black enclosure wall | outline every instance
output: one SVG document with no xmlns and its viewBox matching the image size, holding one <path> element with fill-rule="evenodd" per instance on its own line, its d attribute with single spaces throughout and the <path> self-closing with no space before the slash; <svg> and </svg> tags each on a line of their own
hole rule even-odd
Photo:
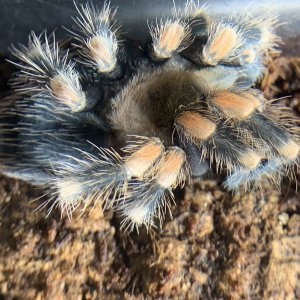
<svg viewBox="0 0 300 300">
<path fill-rule="evenodd" d="M 73 0 L 0 0 L 0 53 L 5 55 L 8 51 L 8 47 L 12 44 L 23 43 L 27 42 L 28 35 L 32 29 L 37 33 L 42 32 L 45 28 L 49 32 L 55 30 L 59 39 L 66 34 L 61 25 L 70 27 L 72 22 L 71 16 L 76 14 Z M 300 0 L 269 1 L 265 0 L 238 0 L 228 1 L 215 0 L 211 1 L 203 1 L 206 5 L 210 14 L 215 15 L 228 15 L 235 11 L 240 11 L 244 9 L 250 11 L 255 9 L 263 12 L 271 10 L 280 14 L 280 21 L 285 24 L 279 29 L 279 33 L 283 38 L 285 45 L 283 48 L 286 54 L 294 55 L 300 52 Z M 152 20 L 162 15 L 169 15 L 173 6 L 173 0 L 112 0 L 111 5 L 119 7 L 117 17 L 121 24 L 123 24 L 124 31 L 130 36 L 137 39 L 144 39 L 148 36 L 147 23 L 147 19 Z M 178 7 L 184 6 L 186 0 L 174 0 Z M 100 6 L 105 1 L 101 0 L 93 0 L 92 2 Z M 85 0 L 75 0 L 78 4 L 86 2 Z"/>
</svg>

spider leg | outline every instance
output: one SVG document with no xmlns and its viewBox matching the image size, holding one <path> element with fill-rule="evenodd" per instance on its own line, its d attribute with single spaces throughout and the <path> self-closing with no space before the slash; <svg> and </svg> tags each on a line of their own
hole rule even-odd
<svg viewBox="0 0 300 300">
<path fill-rule="evenodd" d="M 88 3 L 84 5 L 76 6 L 79 17 L 73 18 L 76 25 L 75 31 L 70 31 L 77 41 L 75 45 L 78 49 L 79 55 L 80 56 L 79 61 L 83 64 L 93 69 L 98 73 L 107 75 L 115 71 L 118 66 L 118 54 L 119 50 L 118 33 L 119 30 L 114 19 L 116 13 L 116 9 L 111 9 L 109 4 L 105 3 L 102 9 Z"/>
<path fill-rule="evenodd" d="M 185 152 L 186 154 L 186 158 L 190 166 L 191 175 L 193 179 L 200 179 L 209 171 L 210 167 L 208 161 L 206 160 L 201 159 L 201 151 L 194 143 L 185 141 L 184 143 L 180 142 L 179 143 L 181 147 Z"/>
<path fill-rule="evenodd" d="M 265 153 L 267 157 L 278 156 L 288 160 L 295 160 L 298 156 L 300 148 L 295 135 L 291 133 L 288 127 L 292 127 L 292 121 L 297 120 L 290 115 L 290 119 L 284 119 L 287 121 L 286 126 L 280 119 L 282 116 L 287 115 L 285 108 L 277 109 L 277 112 L 269 106 L 266 99 L 261 94 L 254 90 L 250 90 L 246 92 L 235 93 L 226 91 L 218 93 L 207 101 L 215 113 L 220 115 L 221 117 L 229 119 L 232 124 L 242 131 L 249 131 L 254 140 L 260 140 L 261 142 L 266 144 L 265 149 Z"/>
<path fill-rule="evenodd" d="M 259 164 L 261 160 L 261 156 L 256 151 L 239 139 L 237 133 L 230 127 L 221 122 L 218 124 L 208 118 L 195 111 L 187 111 L 177 116 L 175 123 L 175 127 L 183 143 L 187 140 L 192 142 L 200 148 L 201 152 L 201 161 L 207 158 L 211 166 L 214 162 L 216 165 L 217 171 L 224 169 L 230 172 L 238 166 L 248 169 L 255 169 Z"/>
<path fill-rule="evenodd" d="M 45 34 L 38 37 L 33 32 L 29 39 L 28 47 L 20 46 L 20 49 L 13 47 L 13 54 L 17 57 L 20 62 L 12 62 L 21 69 L 13 84 L 15 90 L 22 95 L 26 95 L 33 96 L 42 93 L 48 93 L 58 102 L 68 107 L 73 112 L 79 112 L 86 108 L 88 102 L 80 82 L 80 75 L 75 68 L 75 64 L 68 60 L 68 52 L 63 53 L 58 44 L 56 43 L 54 33 L 50 38 Z"/>
<path fill-rule="evenodd" d="M 174 198 L 172 191 L 172 189 L 183 185 L 189 173 L 187 167 L 185 151 L 177 147 L 170 147 L 161 158 L 155 167 L 154 171 L 150 177 L 146 177 L 143 181 L 137 181 L 131 185 L 131 190 L 128 195 L 124 197 L 124 201 L 120 202 L 117 207 L 117 211 L 123 216 L 122 227 L 130 230 L 137 229 L 142 225 L 144 225 L 148 228 L 155 225 L 154 223 L 154 219 L 158 219 L 161 226 L 167 210 L 170 210 L 170 206 L 171 202 Z"/>
<path fill-rule="evenodd" d="M 186 6 L 181 10 L 174 5 L 172 16 L 169 18 L 163 18 L 156 22 L 156 24 L 153 23 L 149 24 L 149 28 L 152 40 L 150 47 L 150 58 L 155 61 L 160 62 L 164 62 L 168 60 L 173 56 L 187 48 L 193 42 L 192 33 L 195 23 L 206 23 L 206 18 L 204 6 L 200 6 L 193 1 L 187 1 Z"/>
<path fill-rule="evenodd" d="M 255 16 L 249 13 L 244 12 L 238 15 L 236 14 L 228 18 L 220 21 L 212 19 L 200 33 L 195 32 L 194 41 L 190 46 L 181 53 L 186 58 L 197 66 L 203 68 L 200 72 L 205 72 L 206 76 L 210 71 L 212 73 L 207 81 L 213 85 L 216 79 L 219 84 L 219 88 L 228 88 L 228 84 L 231 83 L 231 88 L 248 89 L 262 76 L 264 68 L 263 62 L 270 51 L 275 53 L 276 47 L 280 42 L 280 38 L 273 32 L 277 25 L 277 16 L 270 13 Z M 235 81 L 231 82 L 234 74 L 230 75 L 231 81 L 226 78 L 231 73 L 235 73 Z M 218 78 L 223 78 L 222 82 Z"/>
<path fill-rule="evenodd" d="M 276 113 L 270 109 L 269 105 L 260 93 L 255 90 L 250 90 L 246 92 L 239 92 L 219 91 L 213 94 L 206 99 L 208 111 L 186 111 L 176 116 L 175 127 L 183 143 L 187 140 L 198 146 L 203 158 L 208 159 L 210 164 L 215 163 L 217 170 L 227 169 L 230 176 L 225 185 L 230 188 L 235 188 L 242 183 L 248 186 L 252 182 L 258 182 L 262 176 L 269 177 L 272 181 L 277 182 L 285 169 L 289 169 L 294 165 L 298 164 L 300 148 L 299 142 L 294 132 L 296 127 L 291 126 L 296 119 L 281 109 L 277 109 Z"/>
<path fill-rule="evenodd" d="M 136 137 L 135 142 L 131 142 L 123 151 L 127 154 L 122 158 L 114 149 L 101 148 L 97 147 L 98 155 L 79 150 L 79 155 L 75 156 L 67 156 L 62 160 L 53 165 L 55 176 L 51 184 L 51 194 L 58 195 L 55 201 L 61 209 L 69 214 L 78 207 L 80 203 L 84 203 L 84 208 L 93 201 L 101 201 L 105 208 L 110 207 L 119 202 L 122 197 L 127 197 L 127 189 L 131 184 L 132 178 L 136 178 L 141 186 L 144 176 L 150 176 L 157 162 L 163 154 L 164 147 L 158 138 L 154 138 Z"/>
</svg>

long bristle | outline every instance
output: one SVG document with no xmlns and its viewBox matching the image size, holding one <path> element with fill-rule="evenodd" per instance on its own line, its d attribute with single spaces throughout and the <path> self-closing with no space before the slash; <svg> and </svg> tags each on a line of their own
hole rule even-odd
<svg viewBox="0 0 300 300">
<path fill-rule="evenodd" d="M 249 170 L 253 170 L 254 169 L 260 164 L 262 157 L 258 154 L 251 150 L 247 150 L 246 152 L 241 154 L 238 158 L 239 162 L 246 168 Z"/>
<path fill-rule="evenodd" d="M 60 162 L 53 166 L 56 177 L 51 186 L 57 196 L 56 203 L 64 210 L 72 212 L 81 203 L 85 203 L 85 206 L 92 201 L 100 201 L 104 204 L 104 208 L 113 206 L 116 201 L 126 192 L 127 182 L 127 175 L 123 165 L 122 158 L 113 150 L 102 148 L 97 148 L 99 152 L 99 158 L 93 155 L 84 151 L 80 151 L 82 157 L 80 159 L 75 157 L 67 156 L 68 162 Z"/>
<path fill-rule="evenodd" d="M 223 92 L 218 93 L 210 100 L 212 104 L 216 106 L 229 118 L 234 118 L 239 120 L 243 120 L 248 118 L 255 110 L 255 109 L 258 104 L 254 102 L 247 98 L 232 92 L 223 91 Z"/>
<path fill-rule="evenodd" d="M 279 145 L 279 150 L 280 154 L 286 158 L 286 159 L 291 160 L 296 160 L 297 156 L 298 157 L 300 149 L 300 146 L 291 139 L 281 145 Z"/>
<path fill-rule="evenodd" d="M 249 190 L 252 186 L 260 188 L 260 184 L 264 178 L 277 186 L 278 186 L 280 181 L 282 177 L 285 173 L 284 171 L 284 167 L 282 163 L 279 159 L 274 159 L 258 166 L 258 167 L 252 170 L 241 168 L 236 169 L 231 175 L 227 177 L 226 181 L 224 182 L 224 186 L 229 190 L 235 191 L 242 187 L 246 190 Z"/>
<path fill-rule="evenodd" d="M 147 181 L 137 181 L 129 184 L 129 192 L 124 196 L 124 200 L 118 203 L 117 209 L 123 217 L 122 226 L 124 228 L 133 230 L 134 228 L 138 229 L 141 225 L 145 225 L 148 228 L 154 225 L 154 219 L 158 219 L 161 226 L 165 215 L 166 209 L 170 207 L 170 201 L 174 198 L 171 189 L 177 186 L 182 186 L 186 179 L 189 175 L 187 167 L 186 156 L 183 150 L 177 147 L 170 147 L 158 164 L 157 163 L 156 174 Z"/>
<path fill-rule="evenodd" d="M 199 85 L 200 89 L 205 89 L 209 95 L 213 90 L 215 92 L 240 88 L 239 83 L 240 79 L 245 75 L 245 70 L 241 68 L 235 67 L 233 68 L 229 66 L 222 65 L 218 65 L 212 68 L 204 68 L 196 71 L 195 73 L 196 85 Z M 247 88 L 248 90 L 248 85 Z"/>
<path fill-rule="evenodd" d="M 118 44 L 117 35 L 118 29 L 115 23 L 114 18 L 116 11 L 111 9 L 109 4 L 105 3 L 102 10 L 91 4 L 82 5 L 79 7 L 76 6 L 79 16 L 74 19 L 79 33 L 71 32 L 80 43 L 74 46 L 77 46 L 82 57 L 81 62 L 88 66 L 96 69 L 101 73 L 109 73 L 115 69 L 117 62 Z"/>
<path fill-rule="evenodd" d="M 172 12 L 172 16 L 169 18 L 163 18 L 155 24 L 151 23 L 149 26 L 149 28 L 153 43 L 153 52 L 154 58 L 160 60 L 164 60 L 170 58 L 174 54 L 183 50 L 189 46 L 194 41 L 191 35 L 192 25 L 199 22 L 201 23 L 205 22 L 206 18 L 205 11 L 205 7 L 197 2 L 192 0 L 188 0 L 182 10 L 175 6 L 175 2 Z"/>
<path fill-rule="evenodd" d="M 172 202 L 174 197 L 171 189 L 166 189 L 159 185 L 154 182 L 156 181 L 151 181 L 149 182 L 139 182 L 128 195 L 126 199 L 118 204 L 117 210 L 121 215 L 123 219 L 121 223 L 121 226 L 123 229 L 132 231 L 134 229 L 138 230 L 140 226 L 144 225 L 148 229 L 151 227 L 155 227 L 155 219 L 158 219 L 161 227 L 167 210 L 171 211 L 170 210 L 171 200 Z"/>
<path fill-rule="evenodd" d="M 22 63 L 12 62 L 21 69 L 16 79 L 13 83 L 14 89 L 18 92 L 33 95 L 43 92 L 50 92 L 50 94 L 69 107 L 74 111 L 79 111 L 85 108 L 86 99 L 80 83 L 80 75 L 75 69 L 74 63 L 68 61 L 68 53 L 63 54 L 55 40 L 54 33 L 50 38 L 46 35 L 38 37 L 33 33 L 32 33 L 29 39 L 28 47 L 20 46 L 21 49 L 13 48 L 13 53 Z"/>
<path fill-rule="evenodd" d="M 84 93 L 79 82 L 79 78 L 74 74 L 74 70 L 69 70 L 69 72 L 61 71 L 57 75 L 50 79 L 49 87 L 50 87 L 52 93 L 57 99 L 61 101 L 66 105 L 70 107 L 72 111 L 77 112 L 83 110 L 86 106 L 86 98 Z"/>
<path fill-rule="evenodd" d="M 141 141 L 139 137 L 139 142 L 137 142 L 130 144 L 122 150 L 128 153 L 127 157 L 124 160 L 124 165 L 127 171 L 128 177 L 139 177 L 141 180 L 147 171 L 147 176 L 151 176 L 151 175 L 155 169 L 155 163 L 157 163 L 159 159 L 162 155 L 164 151 L 164 147 L 162 143 L 159 139 L 155 138 L 143 138 Z"/>
<path fill-rule="evenodd" d="M 278 52 L 277 47 L 282 41 L 280 37 L 275 33 L 276 28 L 279 27 L 278 16 L 277 14 L 271 11 L 265 12 L 264 14 L 255 12 L 256 11 L 251 12 L 247 11 L 248 12 L 243 12 L 239 15 L 232 16 L 232 20 L 245 30 L 245 37 L 247 41 L 245 45 L 245 51 L 254 51 L 258 57 L 259 56 L 266 54 L 269 52 Z M 253 55 L 251 53 L 250 57 Z"/>
<path fill-rule="evenodd" d="M 185 112 L 176 117 L 175 122 L 175 126 L 180 134 L 193 141 L 196 143 L 201 141 L 206 140 L 213 135 L 216 130 L 216 124 L 207 118 L 202 116 L 196 112 Z"/>
<path fill-rule="evenodd" d="M 180 20 L 161 20 L 160 23 L 155 26 L 151 24 L 149 27 L 153 42 L 153 47 L 154 55 L 159 59 L 165 59 L 169 58 L 176 52 L 180 52 L 188 46 L 190 42 L 190 29 L 187 23 L 179 19 Z"/>
<path fill-rule="evenodd" d="M 159 163 L 157 167 L 157 172 L 155 176 L 156 182 L 161 186 L 165 188 L 173 188 L 184 183 L 186 179 L 187 174 L 185 166 L 186 166 L 186 156 L 185 152 L 181 149 L 177 147 L 170 147 L 162 159 Z"/>
<path fill-rule="evenodd" d="M 265 107 L 266 101 L 266 100 L 261 92 L 257 90 L 253 89 L 243 92 L 239 95 L 250 102 L 257 111 L 262 112 Z"/>
<path fill-rule="evenodd" d="M 208 31 L 208 40 L 206 44 L 203 49 L 202 56 L 203 62 L 209 65 L 217 65 L 221 61 L 230 61 L 236 58 L 240 55 L 241 50 L 244 43 L 244 39 L 242 31 L 238 27 L 233 25 L 229 23 L 213 23 L 209 26 Z"/>
</svg>

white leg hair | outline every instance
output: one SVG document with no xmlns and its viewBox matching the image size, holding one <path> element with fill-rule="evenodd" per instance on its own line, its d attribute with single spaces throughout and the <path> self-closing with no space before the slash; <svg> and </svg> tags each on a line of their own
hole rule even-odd
<svg viewBox="0 0 300 300">
<path fill-rule="evenodd" d="M 78 32 L 69 31 L 75 36 L 79 44 L 74 45 L 78 47 L 80 55 L 82 56 L 81 63 L 93 68 L 102 73 L 109 73 L 115 69 L 117 63 L 118 43 L 117 37 L 119 28 L 116 25 L 114 18 L 116 11 L 110 8 L 109 3 L 105 3 L 102 10 L 91 4 L 76 6 L 79 16 L 75 18 L 73 18 L 77 26 Z"/>
<path fill-rule="evenodd" d="M 59 101 L 61 101 L 73 111 L 80 111 L 85 107 L 86 101 L 86 97 L 82 89 L 80 82 L 80 75 L 75 69 L 75 63 L 68 61 L 68 52 L 63 54 L 55 40 L 54 34 L 49 37 L 45 34 L 38 37 L 33 32 L 29 38 L 28 47 L 20 45 L 20 50 L 13 46 L 13 53 L 21 62 L 13 62 L 20 70 L 13 84 L 14 89 L 18 92 L 23 94 L 35 95 L 42 92 L 48 92 Z"/>
</svg>

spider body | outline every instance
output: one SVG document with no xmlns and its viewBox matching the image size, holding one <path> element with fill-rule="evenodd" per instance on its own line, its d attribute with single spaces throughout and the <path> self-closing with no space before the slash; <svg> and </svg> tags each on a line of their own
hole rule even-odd
<svg viewBox="0 0 300 300">
<path fill-rule="evenodd" d="M 191 177 L 200 177 L 208 170 L 226 175 L 225 186 L 233 190 L 243 186 L 247 188 L 260 183 L 264 176 L 277 182 L 285 172 L 291 170 L 298 162 L 299 148 L 295 118 L 283 108 L 270 105 L 261 92 L 252 87 L 263 71 L 263 61 L 268 52 L 277 45 L 278 39 L 274 33 L 275 19 L 270 15 L 255 17 L 246 13 L 220 21 L 207 17 L 203 9 L 190 0 L 183 11 L 175 10 L 172 18 L 162 20 L 155 25 L 150 24 L 151 41 L 148 47 L 142 50 L 130 45 L 122 45 L 118 40 L 118 28 L 115 21 L 115 13 L 106 3 L 102 9 L 89 5 L 77 7 L 79 16 L 74 19 L 77 27 L 71 33 L 75 38 L 76 53 L 71 55 L 59 48 L 54 38 L 31 36 L 28 46 L 12 50 L 20 62 L 14 62 L 20 69 L 13 84 L 15 94 L 1 103 L 1 171 L 8 175 L 50 188 L 52 207 L 57 205 L 69 214 L 83 202 L 83 209 L 92 202 L 100 201 L 106 207 L 112 207 L 123 216 L 123 224 L 130 228 L 153 225 L 156 218 L 161 222 L 173 198 L 172 189 L 183 185 Z"/>
</svg>

